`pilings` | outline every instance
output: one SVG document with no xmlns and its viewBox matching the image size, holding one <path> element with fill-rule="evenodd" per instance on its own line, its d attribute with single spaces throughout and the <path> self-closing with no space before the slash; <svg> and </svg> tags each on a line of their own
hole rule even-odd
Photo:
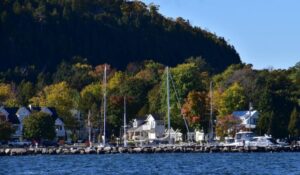
<svg viewBox="0 0 300 175">
<path fill-rule="evenodd" d="M 300 145 L 296 146 L 274 147 L 254 147 L 256 146 L 249 147 L 245 147 L 211 146 L 168 146 L 146 147 L 98 147 L 100 148 L 92 147 L 93 148 L 87 147 L 59 147 L 55 148 L 53 147 L 45 148 L 47 147 L 41 148 L 0 148 L 0 156 L 11 156 L 34 155 L 70 155 L 101 154 L 116 154 L 120 153 L 133 154 L 150 153 L 148 154 L 163 153 L 238 153 L 267 152 L 300 152 Z"/>
</svg>

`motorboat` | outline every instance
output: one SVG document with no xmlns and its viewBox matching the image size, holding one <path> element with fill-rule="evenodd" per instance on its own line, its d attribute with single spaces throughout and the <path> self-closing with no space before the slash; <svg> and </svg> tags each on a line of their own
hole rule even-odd
<svg viewBox="0 0 300 175">
<path fill-rule="evenodd" d="M 231 138 L 230 138 L 227 140 L 225 140 L 224 146 L 245 146 L 247 142 L 248 143 L 254 136 L 254 133 L 251 131 L 239 131 L 239 132 L 235 134 L 234 140 Z"/>
<path fill-rule="evenodd" d="M 246 146 L 250 146 L 263 147 L 267 147 L 282 146 L 276 142 L 271 136 L 265 135 L 264 136 L 260 136 L 254 137 L 248 142 L 247 141 Z"/>
</svg>

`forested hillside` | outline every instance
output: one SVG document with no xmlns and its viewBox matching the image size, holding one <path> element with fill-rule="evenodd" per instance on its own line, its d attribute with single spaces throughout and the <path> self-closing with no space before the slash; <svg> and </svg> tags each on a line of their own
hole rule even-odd
<svg viewBox="0 0 300 175">
<path fill-rule="evenodd" d="M 234 110 L 248 110 L 251 102 L 254 109 L 258 110 L 260 115 L 255 132 L 260 135 L 267 133 L 276 138 L 284 138 L 289 137 L 300 138 L 300 63 L 286 70 L 254 70 L 251 65 L 242 64 L 238 54 L 224 39 L 197 27 L 192 27 L 189 22 L 181 18 L 169 19 L 158 13 L 158 7 L 152 4 L 148 6 L 138 1 L 112 0 L 1 0 L 0 8 L 0 106 L 14 107 L 31 105 L 55 107 L 58 113 L 64 120 L 67 129 L 75 130 L 79 128 L 79 124 L 70 111 L 75 109 L 80 111 L 86 125 L 88 111 L 91 111 L 92 127 L 98 131 L 97 135 L 101 134 L 102 122 L 103 77 L 104 67 L 108 67 L 107 88 L 107 135 L 119 136 L 123 117 L 123 97 L 126 96 L 128 121 L 136 117 L 148 114 L 159 114 L 162 118 L 166 118 L 166 80 L 165 67 L 170 66 L 171 81 L 170 98 L 171 124 L 174 129 L 180 129 L 186 134 L 186 130 L 183 119 L 187 119 L 187 125 L 192 129 L 202 129 L 207 133 L 210 114 L 210 85 L 212 81 L 213 107 L 213 114 L 217 135 L 223 138 L 227 136 L 233 136 L 229 129 L 233 123 L 239 123 L 231 115 Z M 73 140 L 77 139 L 73 132 Z"/>
<path fill-rule="evenodd" d="M 101 64 L 105 62 L 114 66 L 114 67 L 124 69 L 129 62 L 135 62 L 150 59 L 172 66 L 182 62 L 187 58 L 191 56 L 201 56 L 217 72 L 223 71 L 227 67 L 232 64 L 240 63 L 240 57 L 233 47 L 226 42 L 224 38 L 215 35 L 198 27 L 192 27 L 187 20 L 180 18 L 174 19 L 170 19 L 163 16 L 158 12 L 158 7 L 152 4 L 148 6 L 141 2 L 137 1 L 115 0 L 1 0 L 0 5 L 0 58 L 1 60 L 0 69 L 14 68 L 15 66 L 22 67 L 30 65 L 34 65 L 41 70 L 55 70 L 56 66 L 63 60 L 67 61 L 76 56 L 80 56 L 87 59 L 93 65 Z"/>
</svg>

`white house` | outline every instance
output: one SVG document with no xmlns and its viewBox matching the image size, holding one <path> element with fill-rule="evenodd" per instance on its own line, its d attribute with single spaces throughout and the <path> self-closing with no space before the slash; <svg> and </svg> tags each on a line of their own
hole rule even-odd
<svg viewBox="0 0 300 175">
<path fill-rule="evenodd" d="M 204 142 L 205 140 L 205 132 L 204 134 L 203 130 L 195 130 L 195 141 L 199 143 L 200 142 Z"/>
<path fill-rule="evenodd" d="M 35 107 L 29 106 L 28 108 L 26 107 L 18 107 L 20 108 L 14 107 L 5 107 L 1 106 L 0 109 L 0 114 L 1 118 L 5 118 L 8 122 L 12 123 L 13 126 L 16 132 L 12 135 L 12 139 L 17 139 L 22 140 L 23 138 L 23 120 L 31 114 L 32 112 L 37 111 L 37 112 L 41 111 L 46 113 L 53 117 L 55 121 L 56 135 L 57 139 L 63 139 L 65 136 L 65 129 L 64 124 L 61 118 L 59 118 L 54 108 L 42 107 Z"/>
<path fill-rule="evenodd" d="M 242 121 L 241 124 L 243 126 L 246 128 L 250 128 L 252 129 L 256 128 L 256 126 L 259 116 L 259 114 L 257 110 L 254 110 L 250 111 L 234 111 L 232 114 L 235 118 L 240 119 Z"/>
<path fill-rule="evenodd" d="M 182 131 L 181 133 L 179 129 L 178 131 L 178 129 L 174 131 L 174 130 L 172 127 L 170 130 L 170 136 L 171 140 L 173 140 L 175 142 L 182 142 L 183 140 L 183 136 Z M 169 131 L 167 128 L 165 132 L 167 135 L 169 132 Z"/>
<path fill-rule="evenodd" d="M 164 136 L 165 127 L 164 125 L 164 121 L 159 118 L 159 116 L 150 114 L 145 117 L 147 118 L 139 119 L 134 119 L 132 123 L 132 127 L 127 130 L 128 134 L 128 140 L 139 141 L 149 141 L 154 140 L 158 138 L 160 138 Z"/>
<path fill-rule="evenodd" d="M 12 136 L 12 139 L 22 139 L 22 124 L 21 124 L 19 119 L 17 115 L 17 112 L 19 108 L 4 108 L 2 105 L 0 108 L 0 112 L 1 118 L 6 120 L 6 121 L 10 122 L 15 130 L 15 132 Z"/>
</svg>

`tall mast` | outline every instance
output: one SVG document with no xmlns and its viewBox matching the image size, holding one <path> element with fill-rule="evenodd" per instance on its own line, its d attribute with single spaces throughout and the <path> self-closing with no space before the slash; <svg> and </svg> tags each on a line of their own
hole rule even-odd
<svg viewBox="0 0 300 175">
<path fill-rule="evenodd" d="M 249 102 L 249 131 L 251 131 L 251 114 L 252 108 L 252 104 L 253 103 Z"/>
<path fill-rule="evenodd" d="M 103 97 L 104 101 L 102 102 L 104 102 L 103 107 L 103 113 L 104 117 L 103 121 L 104 119 L 103 123 L 104 121 L 103 132 L 103 144 L 105 147 L 106 141 L 106 79 L 107 77 L 106 72 L 107 70 L 106 65 L 105 63 L 104 72 L 104 80 L 103 78 L 104 88 Z"/>
<path fill-rule="evenodd" d="M 124 96 L 124 147 L 127 147 L 127 140 L 126 125 L 126 96 Z"/>
<path fill-rule="evenodd" d="M 166 84 L 167 88 L 167 110 L 168 126 L 168 130 L 169 134 L 168 132 L 169 136 L 168 136 L 169 138 L 169 144 L 171 143 L 170 130 L 170 98 L 169 83 L 169 68 L 167 67 L 166 66 L 167 78 Z"/>
<path fill-rule="evenodd" d="M 90 117 L 91 113 L 89 109 L 88 114 L 88 121 L 89 135 L 88 137 L 89 141 L 89 146 L 91 146 L 91 124 Z"/>
<path fill-rule="evenodd" d="M 213 130 L 213 99 L 212 84 L 213 83 L 211 80 L 210 85 L 210 132 L 209 139 L 210 141 L 213 140 L 213 133 L 214 135 Z"/>
</svg>

